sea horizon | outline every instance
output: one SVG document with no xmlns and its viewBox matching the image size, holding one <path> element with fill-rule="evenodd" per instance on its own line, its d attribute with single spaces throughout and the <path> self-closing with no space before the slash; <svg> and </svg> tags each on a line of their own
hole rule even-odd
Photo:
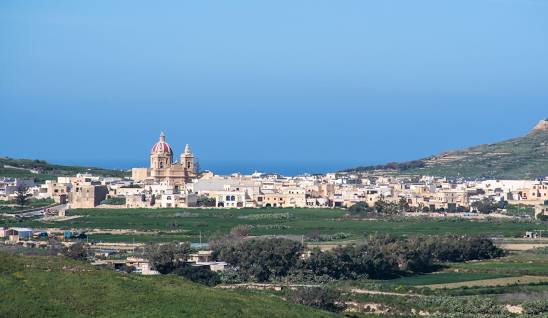
<svg viewBox="0 0 548 318">
<path fill-rule="evenodd" d="M 376 162 L 364 162 L 360 163 L 344 162 L 276 162 L 254 161 L 245 162 L 241 161 L 212 161 L 200 160 L 200 171 L 208 170 L 220 175 L 229 175 L 234 173 L 251 174 L 255 172 L 268 173 L 277 173 L 286 176 L 295 176 L 307 174 L 322 174 L 339 171 L 359 166 L 380 164 Z M 66 165 L 83 166 L 89 166 L 101 168 L 124 170 L 141 167 L 149 167 L 149 160 L 142 160 L 120 159 L 113 160 L 105 159 L 90 159 L 86 160 L 70 159 L 46 159 L 49 163 Z"/>
</svg>

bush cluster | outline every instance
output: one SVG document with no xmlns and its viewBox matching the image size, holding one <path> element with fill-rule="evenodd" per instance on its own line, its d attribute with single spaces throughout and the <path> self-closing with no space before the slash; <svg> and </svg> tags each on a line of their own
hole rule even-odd
<svg viewBox="0 0 548 318">
<path fill-rule="evenodd" d="M 210 286 L 214 286 L 220 282 L 219 276 L 208 268 L 204 267 L 194 267 L 185 262 L 192 251 L 189 242 L 184 243 L 152 244 L 145 247 L 145 258 L 149 260 L 152 269 L 156 270 L 162 274 L 175 274 L 186 278 L 194 282 Z"/>
<path fill-rule="evenodd" d="M 329 311 L 336 312 L 340 312 L 346 308 L 344 302 L 341 302 L 341 295 L 340 291 L 332 288 L 322 287 L 307 287 L 303 288 L 300 288 L 294 291 L 291 295 L 290 300 L 295 303 L 300 304 L 306 305 Z"/>
<path fill-rule="evenodd" d="M 469 260 L 488 259 L 504 255 L 503 251 L 495 246 L 489 239 L 483 237 L 465 236 L 428 236 L 400 239 L 387 236 L 378 236 L 370 239 L 365 244 L 340 246 L 330 251 L 313 250 L 308 256 L 302 258 L 303 248 L 300 242 L 280 238 L 244 239 L 222 239 L 211 243 L 215 258 L 229 263 L 238 273 L 242 280 L 256 281 L 263 282 L 289 276 L 300 279 L 311 278 L 311 280 L 371 278 L 381 279 L 394 277 L 406 273 L 420 273 L 433 271 L 436 262 L 460 262 Z"/>
</svg>

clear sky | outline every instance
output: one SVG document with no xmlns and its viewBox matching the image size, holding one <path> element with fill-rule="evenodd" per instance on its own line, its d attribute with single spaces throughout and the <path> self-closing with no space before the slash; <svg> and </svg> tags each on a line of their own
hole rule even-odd
<svg viewBox="0 0 548 318">
<path fill-rule="evenodd" d="M 407 160 L 479 143 L 493 142 L 525 134 L 538 120 L 548 116 L 548 0 L 443 0 L 269 1 L 36 1 L 4 0 L 0 2 L 0 115 L 3 133 L 0 139 L 0 155 L 45 159 L 56 162 L 90 164 L 117 167 L 145 164 L 150 150 L 162 129 L 178 156 L 188 142 L 199 158 L 202 167 L 225 173 L 234 170 L 274 170 L 287 173 L 323 171 L 373 163 Z"/>
</svg>

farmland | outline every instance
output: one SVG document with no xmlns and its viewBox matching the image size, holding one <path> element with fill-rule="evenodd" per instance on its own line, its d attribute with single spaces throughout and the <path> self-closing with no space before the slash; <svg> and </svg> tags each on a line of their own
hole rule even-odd
<svg viewBox="0 0 548 318">
<path fill-rule="evenodd" d="M 376 313 L 389 312 L 393 315 L 413 315 L 418 312 L 429 313 L 436 311 L 447 314 L 451 313 L 460 317 L 494 317 L 498 314 L 508 313 L 507 306 L 514 306 L 519 311 L 528 306 L 530 302 L 545 299 L 548 294 L 548 255 L 535 250 L 513 253 L 503 258 L 454 264 L 443 264 L 438 272 L 386 280 L 365 280 L 336 282 L 335 286 L 347 290 L 346 300 L 355 304 L 367 304 L 372 308 L 376 308 Z M 380 291 L 365 293 L 362 291 Z"/>
<path fill-rule="evenodd" d="M 137 231 L 136 233 L 112 234 L 90 234 L 90 239 L 117 242 L 161 242 L 179 240 L 198 242 L 200 238 L 204 241 L 216 236 L 228 233 L 235 225 L 246 224 L 251 226 L 251 235 L 287 235 L 304 236 L 306 241 L 314 232 L 327 241 L 340 239 L 349 240 L 359 240 L 373 234 L 414 235 L 427 234 L 427 235 L 452 233 L 463 234 L 479 234 L 491 236 L 519 237 L 529 230 L 548 230 L 548 224 L 522 220 L 469 220 L 453 218 L 423 218 L 401 217 L 370 219 L 349 218 L 345 210 L 337 209 L 285 209 L 268 208 L 264 209 L 86 209 L 70 210 L 67 215 L 79 217 L 58 222 L 33 220 L 18 221 L 6 220 L 2 221 L 4 226 L 25 226 L 39 228 L 85 229 L 123 229 Z"/>
<path fill-rule="evenodd" d="M 369 219 L 349 217 L 344 209 L 274 209 L 90 209 L 70 210 L 68 219 L 57 221 L 26 220 L 18 222 L 6 219 L 3 224 L 44 228 L 77 229 L 87 230 L 89 241 L 142 243 L 179 241 L 204 242 L 229 232 L 236 225 L 246 224 L 251 226 L 251 235 L 289 235 L 305 239 L 309 244 L 330 246 L 363 240 L 374 234 L 390 234 L 402 236 L 448 234 L 482 234 L 499 237 L 514 244 L 521 244 L 525 241 L 519 238 L 526 230 L 547 229 L 547 224 L 523 220 L 475 220 L 451 218 L 434 218 L 398 217 Z M 83 308 L 81 315 L 109 316 L 108 310 L 115 315 L 133 316 L 138 315 L 186 316 L 203 315 L 215 316 L 232 315 L 258 316 L 258 308 L 273 316 L 320 316 L 329 314 L 286 302 L 288 291 L 219 290 L 193 284 L 173 275 L 149 277 L 112 272 L 58 257 L 44 256 L 26 257 L 11 259 L 5 266 L 17 268 L 2 278 L 2 284 L 10 288 L 20 281 L 33 288 L 16 287 L 17 301 L 7 309 L 24 316 L 27 310 L 53 316 L 78 316 L 74 308 Z M 548 252 L 544 249 L 512 252 L 501 258 L 460 263 L 442 263 L 436 265 L 435 272 L 416 275 L 404 275 L 390 279 L 366 279 L 328 281 L 327 285 L 342 291 L 342 300 L 353 310 L 359 311 L 358 317 L 365 317 L 370 313 L 411 316 L 419 312 L 456 313 L 471 317 L 490 317 L 507 312 L 506 306 L 514 306 L 520 310 L 527 308 L 529 300 L 542 299 L 548 292 Z M 47 277 L 79 296 L 60 297 L 56 286 L 50 294 L 37 296 L 31 292 L 47 284 L 44 272 L 48 272 Z M 191 295 L 200 295 L 212 305 L 231 301 L 240 305 L 217 308 L 210 312 L 203 312 L 208 306 L 195 305 L 196 300 L 188 300 Z M 87 299 L 84 295 L 96 289 L 102 291 L 95 300 Z M 132 296 L 127 298 L 116 296 L 129 288 Z M 49 296 L 62 298 L 62 305 L 49 300 Z M 46 304 L 40 308 L 31 298 L 36 297 Z M 76 276 L 82 283 L 82 291 L 75 287 Z M 104 309 L 96 303 L 109 298 Z M 142 295 L 153 292 L 159 296 L 150 298 Z M 183 308 L 176 300 L 184 299 L 187 306 Z M 19 264 L 31 264 L 22 270 Z M 144 298 L 147 303 L 135 304 Z M 68 271 L 59 268 L 77 268 Z"/>
</svg>

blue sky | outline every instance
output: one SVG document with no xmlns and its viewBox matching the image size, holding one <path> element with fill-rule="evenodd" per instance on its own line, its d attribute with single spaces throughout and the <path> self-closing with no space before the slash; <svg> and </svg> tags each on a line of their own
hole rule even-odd
<svg viewBox="0 0 548 318">
<path fill-rule="evenodd" d="M 248 169 L 273 170 L 287 173 L 323 171 L 363 164 L 414 159 L 447 150 L 524 135 L 538 120 L 548 116 L 548 2 L 540 0 L 378 1 L 154 1 L 0 1 L 0 115 L 4 133 L 0 141 L 0 155 L 46 159 L 57 162 L 125 166 L 146 162 L 149 150 L 162 129 L 178 155 L 189 142 L 204 167 L 223 172 Z"/>
</svg>

